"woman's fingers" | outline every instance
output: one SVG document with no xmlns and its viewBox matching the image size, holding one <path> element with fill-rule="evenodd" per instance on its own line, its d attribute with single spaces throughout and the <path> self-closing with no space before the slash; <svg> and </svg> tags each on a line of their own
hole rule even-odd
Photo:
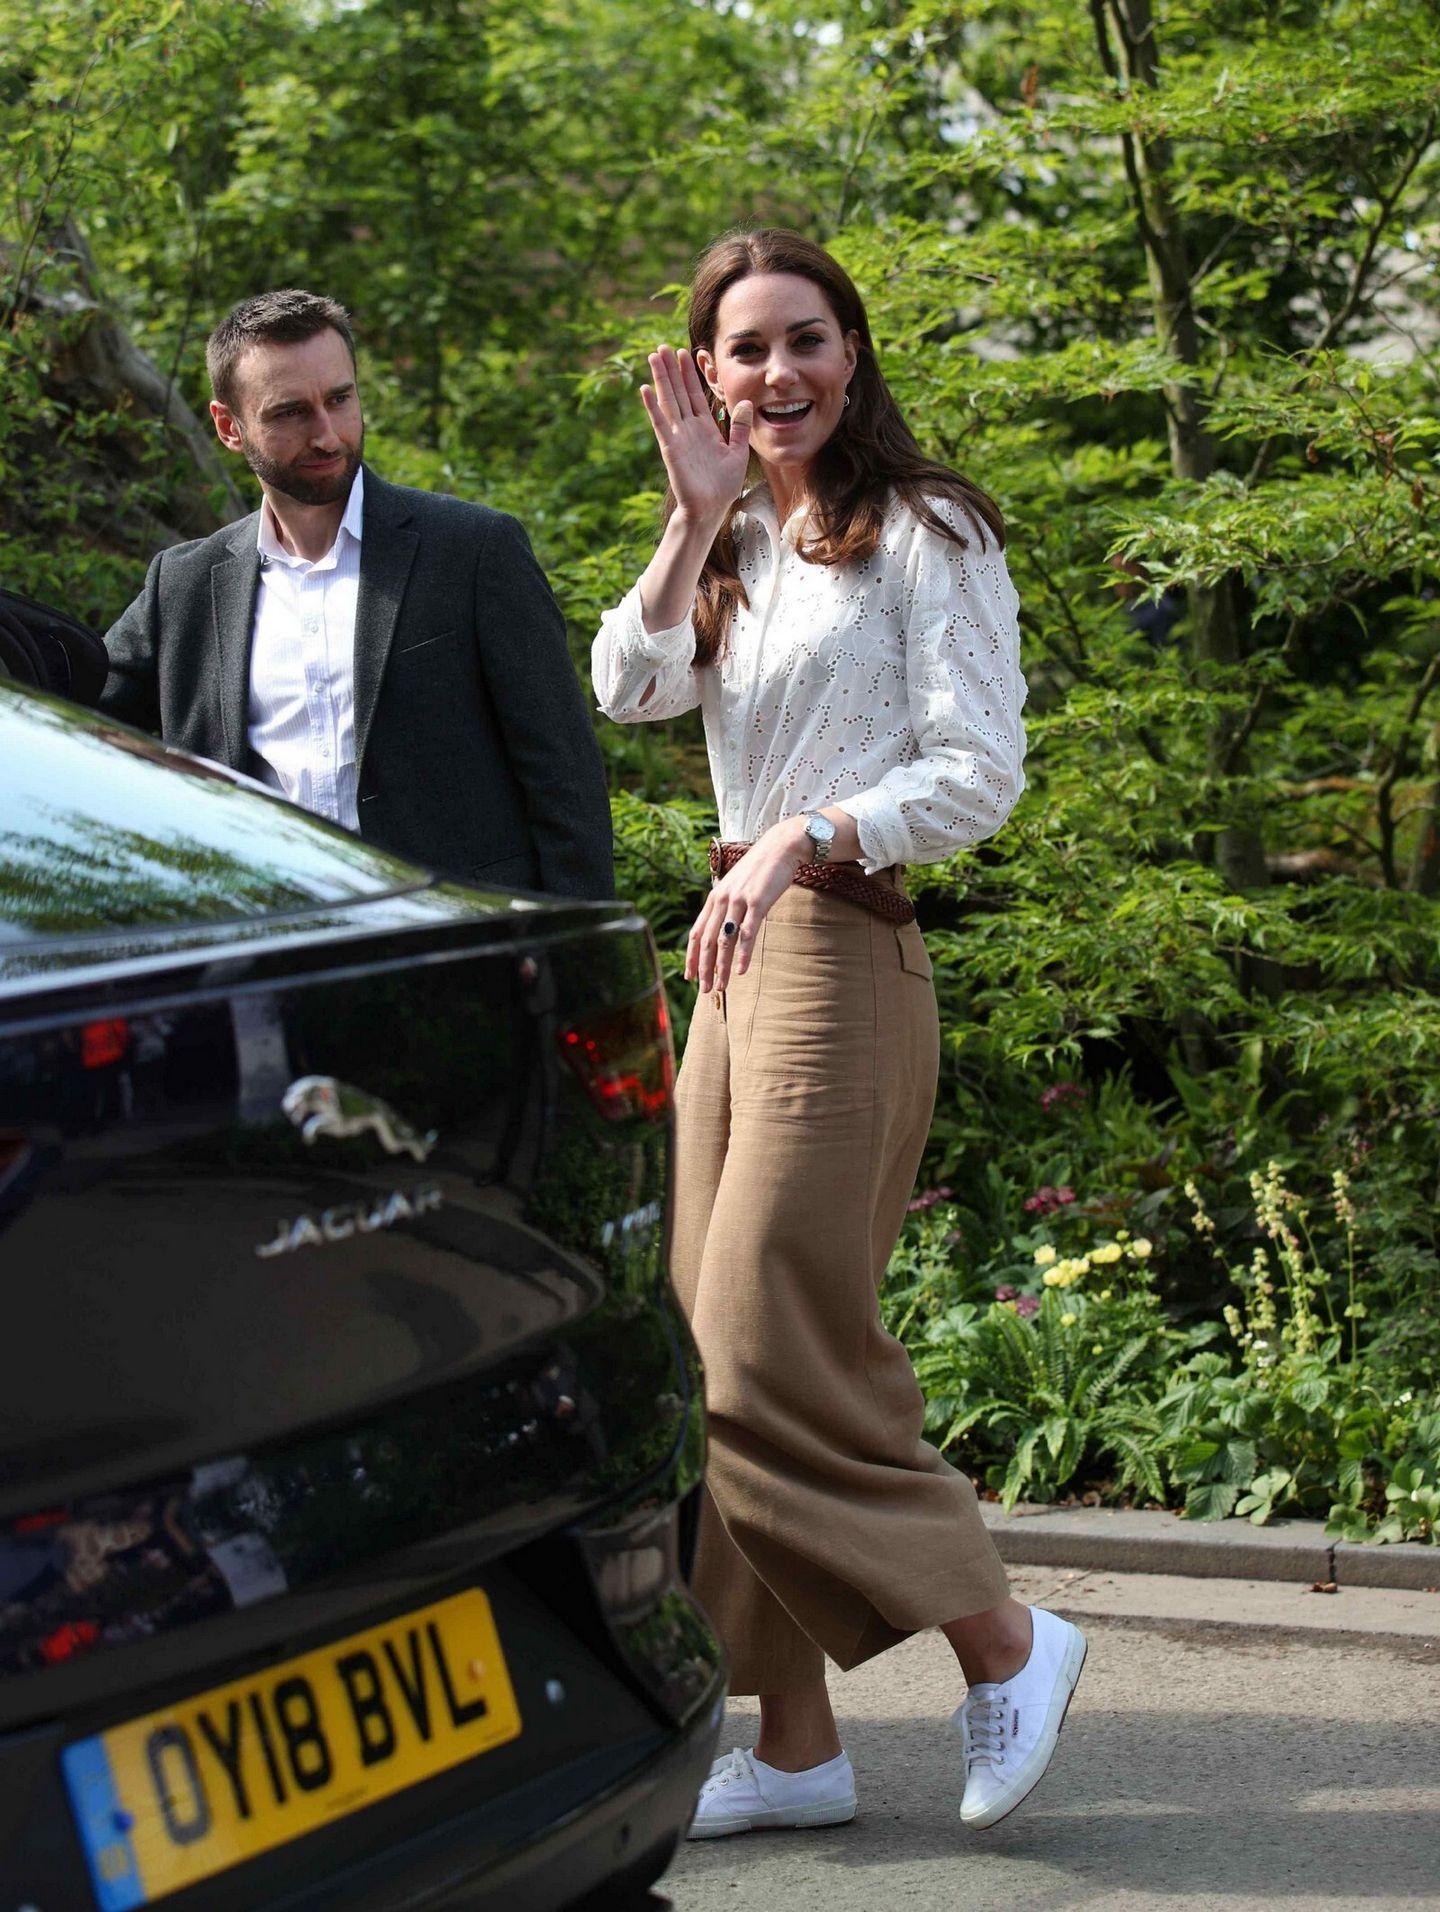
<svg viewBox="0 0 1440 1912">
<path fill-rule="evenodd" d="M 688 938 L 684 973 L 686 980 L 697 982 L 702 993 L 707 993 L 717 985 L 717 947 L 724 941 L 734 940 L 723 936 L 723 922 L 735 919 L 736 900 L 729 896 L 723 885 L 716 885 L 710 892 L 696 919 Z"/>
<path fill-rule="evenodd" d="M 702 993 L 707 993 L 713 989 L 723 987 L 719 972 L 720 950 L 723 942 L 730 940 L 724 936 L 723 925 L 734 918 L 737 906 L 734 898 L 725 896 L 722 890 L 715 890 L 712 894 L 698 952 L 699 964 L 699 984 Z"/>
<path fill-rule="evenodd" d="M 716 947 L 715 988 L 723 990 L 728 986 L 734 965 L 739 962 L 739 973 L 744 973 L 755 932 L 751 919 L 752 913 L 745 899 L 733 898 L 723 914 Z"/>
<path fill-rule="evenodd" d="M 679 420 L 672 380 L 663 349 L 649 354 L 648 361 L 660 415 L 665 423 L 672 426 Z"/>
<path fill-rule="evenodd" d="M 702 994 L 725 989 L 733 978 L 746 974 L 757 934 L 769 908 L 763 896 L 754 897 L 716 885 L 708 897 L 688 936 L 684 974 L 687 981 L 697 981 Z M 734 927 L 727 933 L 727 924 Z"/>
<path fill-rule="evenodd" d="M 662 431 L 664 422 L 657 393 L 651 386 L 642 385 L 640 389 L 641 400 L 652 428 L 663 449 Z"/>
<path fill-rule="evenodd" d="M 753 423 L 754 407 L 749 400 L 738 403 L 732 415 L 729 436 L 730 448 L 740 457 L 748 457 L 748 443 Z"/>
<path fill-rule="evenodd" d="M 708 416 L 710 412 L 707 391 L 692 354 L 687 351 L 679 356 L 679 371 L 690 409 L 698 416 Z"/>
<path fill-rule="evenodd" d="M 694 923 L 687 939 L 685 962 L 683 974 L 686 981 L 698 981 L 700 973 L 700 952 L 708 919 L 715 905 L 716 890 L 712 889 Z"/>
<path fill-rule="evenodd" d="M 666 384 L 667 397 L 673 418 L 682 423 L 693 415 L 695 410 L 687 386 L 682 359 L 669 346 L 662 346 L 654 356 Z"/>
<path fill-rule="evenodd" d="M 641 387 L 641 397 L 661 452 L 675 497 L 685 507 L 706 513 L 731 505 L 742 487 L 747 460 L 752 407 L 742 403 L 728 445 L 710 411 L 705 388 L 692 357 L 663 346 L 648 355 L 653 384 Z"/>
</svg>

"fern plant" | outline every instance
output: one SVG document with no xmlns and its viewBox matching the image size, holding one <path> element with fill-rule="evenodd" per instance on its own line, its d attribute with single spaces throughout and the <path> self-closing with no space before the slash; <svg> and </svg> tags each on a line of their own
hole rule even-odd
<svg viewBox="0 0 1440 1912">
<path fill-rule="evenodd" d="M 1163 1498 L 1165 1485 L 1155 1454 L 1161 1428 L 1155 1410 L 1177 1334 L 1149 1295 L 1108 1303 L 1050 1291 L 1029 1319 L 1002 1303 L 983 1310 L 964 1303 L 932 1321 L 915 1366 L 929 1403 L 927 1423 L 947 1448 L 967 1437 L 970 1454 L 984 1457 L 986 1483 L 997 1489 L 1007 1510 L 1023 1497 L 1050 1500 L 1082 1471 L 1087 1478 L 1108 1473 L 1117 1489 Z"/>
</svg>

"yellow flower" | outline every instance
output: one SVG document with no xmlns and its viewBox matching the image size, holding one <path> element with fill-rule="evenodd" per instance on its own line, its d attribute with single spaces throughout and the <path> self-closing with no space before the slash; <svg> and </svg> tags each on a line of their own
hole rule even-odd
<svg viewBox="0 0 1440 1912">
<path fill-rule="evenodd" d="M 1099 1355 L 1103 1353 L 1103 1343 L 1097 1342 L 1092 1345 L 1092 1354 Z"/>
<path fill-rule="evenodd" d="M 1043 1244 L 1034 1251 L 1034 1260 L 1036 1265 L 1043 1268 L 1051 1266 L 1057 1260 L 1057 1251 L 1051 1244 Z"/>
<path fill-rule="evenodd" d="M 1089 1258 L 1093 1263 L 1108 1264 L 1120 1260 L 1123 1252 L 1121 1245 L 1118 1241 L 1110 1241 L 1099 1245 L 1090 1251 Z"/>
<path fill-rule="evenodd" d="M 1067 1312 L 1061 1316 L 1061 1326 L 1067 1328 L 1073 1326 L 1079 1318 L 1074 1312 Z"/>
<path fill-rule="evenodd" d="M 1072 1285 L 1088 1271 L 1088 1262 L 1081 1258 L 1073 1258 L 1067 1257 L 1057 1262 L 1053 1267 L 1046 1270 L 1042 1278 L 1046 1285 L 1065 1287 Z"/>
<path fill-rule="evenodd" d="M 1116 1231 L 1116 1240 L 1122 1244 L 1130 1239 L 1130 1233 L 1127 1229 L 1121 1228 Z"/>
<path fill-rule="evenodd" d="M 1148 1258 L 1152 1254 L 1153 1244 L 1148 1238 L 1138 1237 L 1130 1245 L 1129 1252 L 1136 1257 L 1142 1259 Z"/>
<path fill-rule="evenodd" d="M 1103 1303 L 1111 1300 L 1113 1291 L 1108 1288 L 1101 1291 L 1098 1299 Z"/>
</svg>

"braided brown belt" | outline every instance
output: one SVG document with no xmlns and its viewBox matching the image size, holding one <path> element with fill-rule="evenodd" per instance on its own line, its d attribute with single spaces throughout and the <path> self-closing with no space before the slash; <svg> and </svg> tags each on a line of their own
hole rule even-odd
<svg viewBox="0 0 1440 1912">
<path fill-rule="evenodd" d="M 808 862 L 799 864 L 793 880 L 797 886 L 838 897 L 896 925 L 914 922 L 916 915 L 914 904 L 903 892 L 867 875 L 854 863 L 825 863 Z M 712 838 L 709 853 L 711 875 L 717 879 L 729 873 L 753 845 L 746 843 L 725 843 Z"/>
</svg>

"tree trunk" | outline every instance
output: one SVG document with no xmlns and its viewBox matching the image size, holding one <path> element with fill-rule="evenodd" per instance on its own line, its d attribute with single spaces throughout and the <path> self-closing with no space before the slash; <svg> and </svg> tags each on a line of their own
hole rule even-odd
<svg viewBox="0 0 1440 1912">
<path fill-rule="evenodd" d="M 1200 354 L 1185 233 L 1171 195 L 1173 156 L 1168 139 L 1142 140 L 1127 134 L 1123 140 L 1124 158 L 1145 255 L 1156 333 L 1162 347 L 1186 366 L 1198 365 Z M 1102 59 L 1111 75 L 1131 90 L 1157 86 L 1158 58 L 1150 0 L 1092 0 L 1092 11 Z M 1237 664 L 1243 655 L 1233 581 L 1227 577 L 1212 587 L 1192 586 L 1188 594 L 1191 652 L 1198 665 L 1225 668 Z M 1177 478 L 1202 483 L 1216 468 L 1215 442 L 1206 428 L 1204 399 L 1193 383 L 1169 382 L 1163 388 L 1172 471 Z M 1228 824 L 1214 836 L 1214 860 L 1225 880 L 1236 890 L 1264 887 L 1268 880 L 1263 844 L 1257 831 Z M 1247 753 L 1233 742 L 1242 717 L 1228 713 L 1212 722 L 1207 737 L 1207 768 L 1217 780 L 1249 768 Z"/>
<path fill-rule="evenodd" d="M 208 424 L 196 416 L 175 385 L 133 341 L 99 295 L 94 259 L 78 229 L 67 219 L 59 231 L 50 251 L 71 263 L 75 283 L 61 292 L 43 288 L 36 273 L 19 291 L 19 307 L 42 320 L 66 321 L 64 346 L 55 347 L 46 379 L 65 401 L 84 411 L 105 410 L 157 418 L 184 448 L 196 471 L 197 483 L 175 489 L 165 502 L 165 520 L 147 519 L 147 535 L 166 543 L 204 536 L 246 515 L 251 508 L 238 490 Z"/>
<path fill-rule="evenodd" d="M 1419 833 L 1407 876 L 1406 889 L 1422 895 L 1433 896 L 1440 894 L 1440 778 L 1431 783 L 1418 816 Z M 1434 748 L 1440 753 L 1440 725 L 1436 725 L 1433 735 Z"/>
</svg>

